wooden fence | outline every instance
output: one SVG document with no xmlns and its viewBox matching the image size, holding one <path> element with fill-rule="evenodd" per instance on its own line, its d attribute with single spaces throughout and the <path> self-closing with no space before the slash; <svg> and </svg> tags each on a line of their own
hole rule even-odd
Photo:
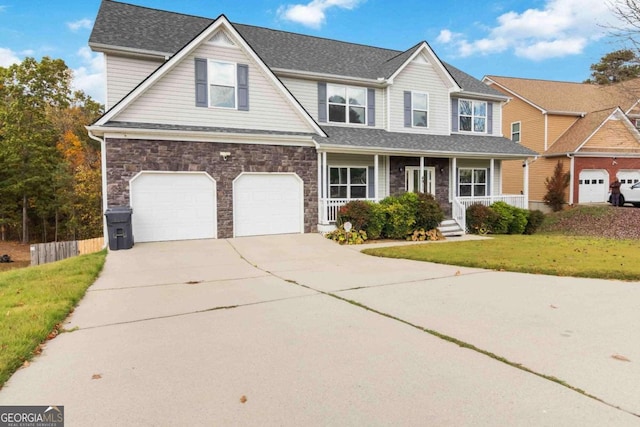
<svg viewBox="0 0 640 427">
<path fill-rule="evenodd" d="M 30 249 L 31 253 L 31 265 L 33 266 L 57 261 L 71 257 L 96 252 L 102 250 L 105 246 L 103 237 L 77 241 L 55 242 L 31 245 Z"/>
</svg>

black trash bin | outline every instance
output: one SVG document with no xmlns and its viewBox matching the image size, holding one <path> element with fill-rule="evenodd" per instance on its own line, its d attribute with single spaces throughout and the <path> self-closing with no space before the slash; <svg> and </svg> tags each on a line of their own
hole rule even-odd
<svg viewBox="0 0 640 427">
<path fill-rule="evenodd" d="M 109 249 L 113 250 L 130 249 L 134 244 L 132 228 L 132 208 L 128 207 L 114 207 L 106 209 L 105 213 L 108 231 Z"/>
</svg>

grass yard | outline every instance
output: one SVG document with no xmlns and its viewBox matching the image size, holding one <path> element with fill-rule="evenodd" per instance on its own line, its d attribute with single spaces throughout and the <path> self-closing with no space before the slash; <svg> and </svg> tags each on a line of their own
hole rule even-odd
<svg viewBox="0 0 640 427">
<path fill-rule="evenodd" d="M 38 353 L 41 345 L 48 338 L 52 338 L 57 334 L 59 326 L 84 295 L 86 290 L 96 279 L 103 267 L 106 255 L 106 250 L 97 253 L 71 258 L 61 261 L 36 267 L 24 268 L 0 272 L 0 389 L 13 372 Z"/>
<path fill-rule="evenodd" d="M 640 281 L 640 242 L 636 240 L 622 240 L 598 238 L 594 237 L 538 234 L 534 235 L 498 235 L 486 240 L 465 241 L 442 244 L 429 244 L 366 249 L 362 252 L 370 255 L 426 261 L 438 263 L 490 269 L 551 275 Z"/>
</svg>

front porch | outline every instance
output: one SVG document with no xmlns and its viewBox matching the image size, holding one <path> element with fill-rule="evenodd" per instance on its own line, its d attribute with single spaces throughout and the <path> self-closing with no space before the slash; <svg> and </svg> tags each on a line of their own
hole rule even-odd
<svg viewBox="0 0 640 427">
<path fill-rule="evenodd" d="M 501 194 L 502 180 L 501 159 L 488 159 L 442 158 L 402 155 L 369 155 L 321 152 L 318 161 L 319 188 L 318 219 L 319 229 L 326 230 L 333 228 L 337 219 L 339 208 L 353 200 L 365 200 L 377 202 L 390 195 L 410 191 L 432 193 L 442 208 L 446 218 L 455 221 L 462 231 L 466 231 L 466 209 L 474 203 L 489 205 L 501 201 L 518 208 L 527 209 L 528 201 L 526 181 L 527 169 L 525 166 L 525 193 L 520 195 L 509 195 Z"/>
</svg>

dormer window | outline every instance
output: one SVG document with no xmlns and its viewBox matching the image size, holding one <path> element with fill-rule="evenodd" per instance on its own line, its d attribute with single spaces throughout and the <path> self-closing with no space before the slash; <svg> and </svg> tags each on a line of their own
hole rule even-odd
<svg viewBox="0 0 640 427">
<path fill-rule="evenodd" d="M 327 84 L 327 94 L 328 114 L 329 122 L 359 124 L 365 124 L 367 111 L 367 89 L 340 85 Z"/>
<path fill-rule="evenodd" d="M 462 131 L 471 132 L 486 133 L 487 129 L 487 102 L 483 101 L 467 100 L 461 99 L 458 101 L 459 123 L 459 130 Z"/>
</svg>

